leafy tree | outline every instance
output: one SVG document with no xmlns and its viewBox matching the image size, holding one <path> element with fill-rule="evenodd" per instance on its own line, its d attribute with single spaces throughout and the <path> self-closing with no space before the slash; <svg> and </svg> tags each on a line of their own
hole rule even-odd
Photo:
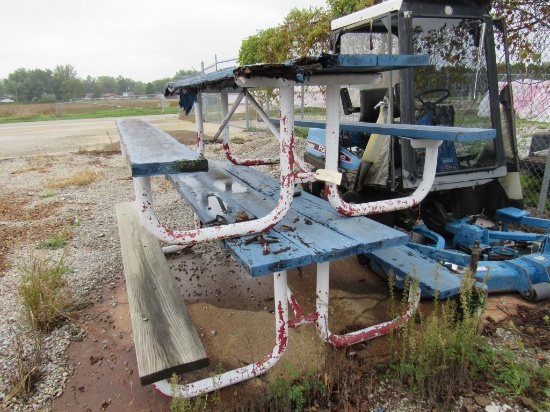
<svg viewBox="0 0 550 412">
<path fill-rule="evenodd" d="M 42 94 L 44 93 L 48 93 L 52 94 L 54 92 L 52 71 L 38 69 L 28 70 L 21 68 L 12 73 L 9 74 L 6 83 L 6 88 L 8 92 L 16 96 L 17 101 L 29 102 L 32 101 L 39 101 Z"/>
<path fill-rule="evenodd" d="M 56 95 L 54 94 L 44 92 L 40 97 L 40 98 L 35 101 L 39 101 L 41 103 L 51 103 L 56 101 Z"/>
<path fill-rule="evenodd" d="M 148 95 L 155 94 L 155 90 L 153 84 L 150 82 L 146 84 L 145 94 L 146 93 Z"/>
<path fill-rule="evenodd" d="M 287 60 L 289 56 L 289 48 L 285 46 L 282 30 L 280 26 L 273 28 L 269 28 L 265 30 L 261 30 L 255 35 L 249 37 L 242 42 L 239 54 L 239 62 L 242 64 L 265 63 L 275 63 Z"/>
<path fill-rule="evenodd" d="M 129 92 L 135 92 L 134 87 L 134 83 L 135 83 L 132 79 L 124 78 L 125 77 L 119 75 L 116 80 L 118 86 L 117 87 L 117 92 L 119 95 L 123 95 L 128 93 Z"/>
<path fill-rule="evenodd" d="M 508 33 L 508 38 L 511 48 L 511 54 L 519 58 L 520 61 L 540 62 L 541 58 L 541 52 L 550 34 L 550 3 L 546 0 L 493 0 L 493 14 L 497 16 L 502 16 L 506 21 Z"/>
<path fill-rule="evenodd" d="M 379 3 L 382 1 L 368 0 L 327 0 L 327 3 L 330 5 L 332 13 L 332 18 L 335 18 L 350 14 L 363 9 L 377 3 Z"/>
<path fill-rule="evenodd" d="M 159 79 L 152 82 L 154 90 L 157 93 L 164 93 L 166 86 L 169 82 L 173 80 L 174 79 L 168 78 L 162 78 L 164 79 Z"/>
<path fill-rule="evenodd" d="M 283 38 L 290 47 L 289 52 L 289 57 L 294 58 L 306 55 L 316 55 L 322 52 L 330 50 L 330 13 L 324 8 L 295 9 L 290 11 L 281 28 Z"/>
<path fill-rule="evenodd" d="M 80 80 L 78 78 L 77 72 L 74 66 L 68 64 L 66 65 L 59 65 L 54 68 L 53 73 L 53 85 L 55 94 L 58 100 L 68 100 L 76 97 L 76 89 L 78 85 L 80 95 L 81 87 L 79 84 Z"/>
<path fill-rule="evenodd" d="M 6 90 L 5 83 L 1 78 L 0 80 L 0 96 L 4 96 L 2 95 L 6 94 Z"/>
<path fill-rule="evenodd" d="M 108 76 L 99 76 L 96 81 L 94 93 L 96 94 L 96 97 L 101 97 L 105 94 L 118 94 L 118 85 L 114 77 Z"/>
<path fill-rule="evenodd" d="M 330 37 L 330 14 L 325 8 L 295 9 L 291 10 L 282 24 L 276 27 L 258 31 L 256 35 L 250 36 L 242 42 L 239 54 L 239 60 L 240 64 L 267 63 L 276 63 L 281 62 L 304 55 L 314 55 L 328 50 Z"/>
</svg>

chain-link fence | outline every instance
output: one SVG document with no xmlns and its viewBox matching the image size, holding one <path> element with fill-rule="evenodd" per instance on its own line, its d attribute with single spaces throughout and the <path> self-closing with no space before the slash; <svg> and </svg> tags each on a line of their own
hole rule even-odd
<svg viewBox="0 0 550 412">
<path fill-rule="evenodd" d="M 550 144 L 550 73 L 548 62 L 545 71 L 516 73 L 513 74 L 513 90 L 518 151 L 520 158 L 520 166 L 522 187 L 525 205 L 530 210 L 536 214 L 541 215 L 550 210 L 550 202 L 548 198 L 548 187 L 550 180 L 550 165 L 548 151 Z M 550 61 L 550 46 L 545 52 L 547 61 Z"/>
</svg>

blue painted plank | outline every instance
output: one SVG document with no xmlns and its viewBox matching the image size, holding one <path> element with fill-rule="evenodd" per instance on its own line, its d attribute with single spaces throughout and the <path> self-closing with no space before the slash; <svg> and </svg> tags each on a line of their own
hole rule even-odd
<svg viewBox="0 0 550 412">
<path fill-rule="evenodd" d="M 398 124 L 386 124 L 359 122 L 353 122 L 340 122 L 340 130 L 355 132 L 373 133 L 411 138 L 416 138 L 451 141 L 456 142 L 492 139 L 496 137 L 496 129 L 491 129 L 441 126 Z M 326 125 L 325 121 L 311 120 L 301 120 L 295 119 L 294 124 L 296 126 L 325 129 Z M 271 121 L 275 124 L 275 118 Z M 277 125 L 279 121 L 277 118 Z"/>
<path fill-rule="evenodd" d="M 291 210 L 277 226 L 265 233 L 265 236 L 277 238 L 280 242 L 271 244 L 272 251 L 289 247 L 287 251 L 276 254 L 263 255 L 263 247 L 258 243 L 245 244 L 245 238 L 225 240 L 225 245 L 236 260 L 255 277 L 316 262 L 324 262 L 356 255 L 380 248 L 401 245 L 408 241 L 407 235 L 364 217 L 347 217 L 339 214 L 325 201 L 307 193 L 303 193 L 294 199 Z M 195 210 L 200 220 L 204 222 L 214 219 L 218 215 L 224 216 L 229 223 L 233 223 L 238 212 L 245 211 L 249 217 L 261 217 L 267 215 L 274 207 L 279 196 L 279 184 L 277 180 L 251 168 L 212 162 L 208 175 L 203 173 L 173 175 L 169 177 L 184 198 Z M 292 232 L 284 229 L 284 225 L 295 228 Z"/>
<path fill-rule="evenodd" d="M 373 268 L 381 275 L 389 276 L 390 270 L 395 278 L 395 283 L 402 287 L 406 277 L 409 276 L 419 281 L 423 296 L 434 296 L 436 290 L 439 290 L 439 297 L 444 299 L 459 294 L 461 283 L 460 276 L 452 272 L 435 260 L 429 258 L 419 252 L 412 249 L 406 246 L 400 246 L 383 249 L 380 249 L 369 254 L 369 256 L 374 262 Z"/>
<path fill-rule="evenodd" d="M 392 67 L 403 68 L 412 67 L 425 66 L 429 64 L 429 55 L 377 55 L 377 65 L 383 67 Z"/>
<path fill-rule="evenodd" d="M 184 173 L 208 170 L 208 161 L 195 151 L 180 143 L 170 135 L 144 120 L 138 119 L 117 119 L 116 124 L 119 131 L 122 151 L 131 167 L 132 177 L 160 175 L 175 173 Z"/>
</svg>

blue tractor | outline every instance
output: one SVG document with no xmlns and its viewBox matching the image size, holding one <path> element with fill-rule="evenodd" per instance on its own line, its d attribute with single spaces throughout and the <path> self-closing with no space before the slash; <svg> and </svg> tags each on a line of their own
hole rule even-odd
<svg viewBox="0 0 550 412">
<path fill-rule="evenodd" d="M 429 64 L 423 67 L 384 72 L 375 83 L 354 85 L 341 89 L 342 117 L 351 121 L 473 127 L 496 129 L 496 138 L 490 141 L 446 142 L 439 149 L 436 179 L 429 195 L 414 209 L 368 216 L 386 224 L 414 231 L 428 246 L 413 241 L 409 246 L 358 257 L 383 276 L 393 273 L 397 284 L 412 270 L 427 273 L 438 268 L 440 285 L 436 285 L 426 277 L 423 287 L 424 295 L 433 295 L 436 287 L 443 298 L 459 292 L 461 271 L 469 261 L 509 261 L 501 266 L 492 263 L 474 265 L 481 282 L 491 270 L 495 279 L 484 282 L 490 291 L 517 290 L 530 300 L 550 297 L 550 265 L 546 258 L 550 248 L 546 246 L 547 224 L 542 220 L 533 221 L 524 210 L 519 175 L 519 161 L 516 141 L 505 23 L 490 16 L 490 0 L 389 0 L 332 21 L 333 53 L 352 54 L 429 54 Z M 358 203 L 404 196 L 413 191 L 422 179 L 424 149 L 414 149 L 407 140 L 394 136 L 369 135 L 345 130 L 345 120 L 341 128 L 339 169 L 343 176 L 341 190 L 347 202 Z M 325 130 L 311 127 L 308 134 L 305 160 L 316 168 L 324 168 Z M 505 230 L 500 236 L 488 235 L 484 230 L 495 231 L 498 227 L 487 229 L 476 224 L 476 216 L 503 228 L 528 221 L 544 234 L 522 237 Z M 305 183 L 304 190 L 323 197 L 324 182 Z M 520 248 L 530 257 L 520 260 Z M 451 247 L 454 254 L 443 255 Z M 480 254 L 471 256 L 476 247 Z"/>
</svg>

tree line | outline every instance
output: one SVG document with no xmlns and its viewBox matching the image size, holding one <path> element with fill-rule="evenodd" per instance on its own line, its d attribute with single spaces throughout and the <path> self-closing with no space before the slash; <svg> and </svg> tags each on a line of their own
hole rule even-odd
<svg viewBox="0 0 550 412">
<path fill-rule="evenodd" d="M 381 0 L 327 0 L 328 8 L 293 9 L 279 26 L 261 30 L 243 41 L 239 53 L 239 63 L 244 64 L 250 64 L 262 62 L 271 63 L 286 61 L 304 55 L 314 55 L 330 49 L 330 21 L 335 18 L 352 13 L 381 2 Z M 492 0 L 492 15 L 496 17 L 502 17 L 506 23 L 510 45 L 510 49 L 515 61 L 520 61 L 527 65 L 542 64 L 541 50 L 547 45 L 547 40 L 550 33 L 550 2 L 546 0 Z"/>
<path fill-rule="evenodd" d="M 53 70 L 47 69 L 29 69 L 21 68 L 9 74 L 6 79 L 0 79 L 0 97 L 9 95 L 18 102 L 46 102 L 65 101 L 82 98 L 86 96 L 96 98 L 102 97 L 109 94 L 114 95 L 138 95 L 163 93 L 166 85 L 169 81 L 176 80 L 197 73 L 193 70 L 180 70 L 171 78 L 165 78 L 146 83 L 121 76 L 116 77 L 106 76 L 80 78 L 73 65 L 57 65 Z"/>
<path fill-rule="evenodd" d="M 260 30 L 242 41 L 239 56 L 239 64 L 268 63 L 275 63 L 306 55 L 316 55 L 321 52 L 330 50 L 330 20 L 351 13 L 380 2 L 380 0 L 327 0 L 328 8 L 293 9 L 279 26 Z M 180 70 L 171 78 L 160 79 L 146 83 L 119 76 L 115 77 L 105 76 L 80 78 L 72 65 L 60 65 L 51 70 L 34 69 L 30 70 L 22 68 L 10 73 L 6 79 L 0 79 L 0 96 L 10 94 L 19 102 L 39 102 L 60 101 L 81 98 L 87 95 L 94 97 L 101 97 L 106 94 L 122 95 L 127 94 L 147 94 L 162 93 L 168 81 L 180 79 L 197 72 L 190 70 Z M 550 3 L 546 0 L 492 0 L 493 16 L 502 16 L 507 24 L 512 54 L 523 70 L 539 67 L 542 63 L 541 49 L 550 32 Z"/>
</svg>

